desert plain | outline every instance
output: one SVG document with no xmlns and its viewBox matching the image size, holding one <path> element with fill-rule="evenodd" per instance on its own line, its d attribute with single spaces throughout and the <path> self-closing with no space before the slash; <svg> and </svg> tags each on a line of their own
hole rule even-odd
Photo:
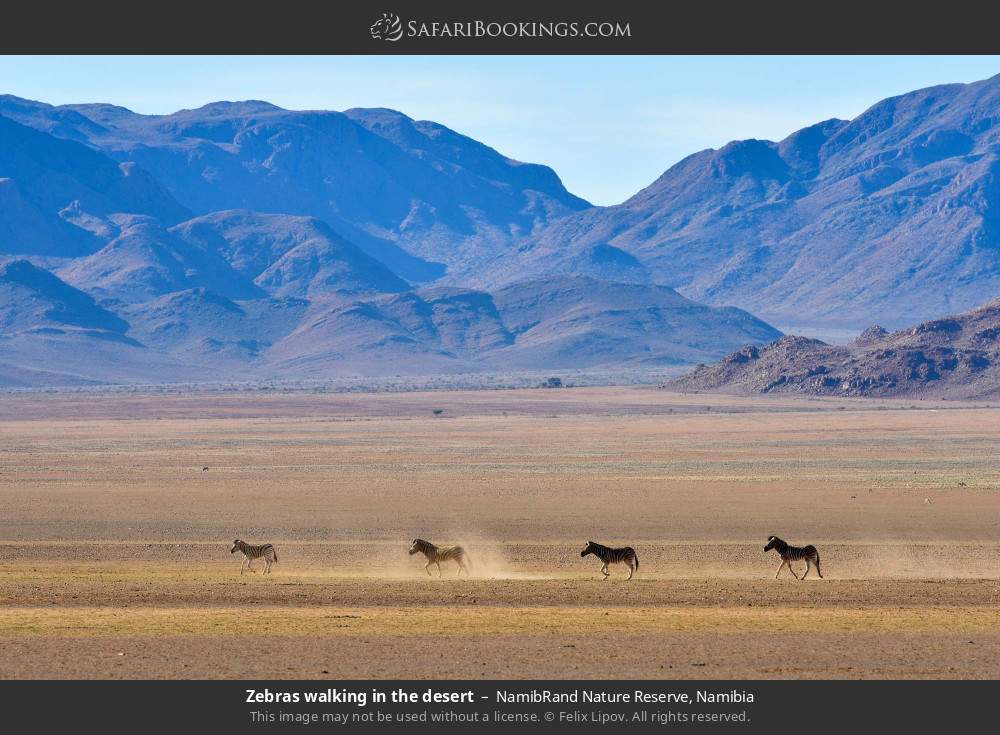
<svg viewBox="0 0 1000 735">
<path fill-rule="evenodd" d="M 649 387 L 583 388 L 347 394 L 296 390 L 7 393 L 0 396 L 0 678 L 1000 678 L 1000 403 L 675 394 Z M 819 547 L 825 579 L 773 578 L 780 560 L 762 549 L 769 534 Z M 422 559 L 406 554 L 414 537 L 466 545 L 474 566 L 471 578 L 457 578 L 454 564 L 428 577 Z M 587 540 L 636 547 L 641 567 L 631 582 L 621 566 L 604 582 L 594 557 L 579 557 Z M 233 539 L 275 544 L 280 558 L 271 575 L 240 574 L 240 560 L 228 552 Z"/>
</svg>

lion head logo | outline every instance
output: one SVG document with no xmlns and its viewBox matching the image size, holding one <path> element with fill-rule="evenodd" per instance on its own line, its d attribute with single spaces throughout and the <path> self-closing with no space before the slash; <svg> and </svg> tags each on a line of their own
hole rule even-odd
<svg viewBox="0 0 1000 735">
<path fill-rule="evenodd" d="M 373 39 L 393 42 L 399 40 L 403 34 L 403 30 L 401 21 L 398 15 L 391 13 L 383 13 L 380 19 L 370 26 L 370 34 Z"/>
</svg>

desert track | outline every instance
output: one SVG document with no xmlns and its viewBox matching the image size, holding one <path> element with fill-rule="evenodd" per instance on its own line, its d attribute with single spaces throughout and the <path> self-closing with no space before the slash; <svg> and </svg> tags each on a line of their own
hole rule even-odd
<svg viewBox="0 0 1000 735">
<path fill-rule="evenodd" d="M 360 395 L 255 393 L 153 395 L 71 394 L 0 395 L 0 677 L 699 677 L 1000 677 L 1000 408 L 966 404 L 676 396 L 649 388 Z M 405 546 L 416 535 L 467 544 L 475 565 L 472 580 L 427 578 Z M 772 580 L 779 561 L 760 549 L 769 533 L 819 546 L 827 580 Z M 578 558 L 584 540 L 634 544 L 642 561 L 637 579 L 601 581 L 597 562 Z M 281 557 L 273 575 L 243 577 L 227 545 L 236 536 L 275 543 Z"/>
</svg>

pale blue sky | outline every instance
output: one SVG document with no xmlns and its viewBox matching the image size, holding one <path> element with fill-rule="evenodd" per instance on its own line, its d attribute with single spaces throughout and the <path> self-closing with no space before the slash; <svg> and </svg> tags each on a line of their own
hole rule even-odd
<svg viewBox="0 0 1000 735">
<path fill-rule="evenodd" d="M 657 178 L 666 168 L 690 153 L 740 138 L 778 139 L 806 125 L 832 117 L 851 118 L 884 97 L 939 83 L 974 81 L 1000 73 L 1000 57 L 859 57 L 671 57 L 667 56 L 437 57 L 0 57 L 0 91 L 55 104 L 74 102 L 112 102 L 142 113 L 166 113 L 222 99 L 264 99 L 289 109 L 334 109 L 380 106 L 395 108 L 417 119 L 432 119 L 489 144 L 510 157 L 552 165 L 571 191 L 601 205 L 620 202 Z"/>
</svg>

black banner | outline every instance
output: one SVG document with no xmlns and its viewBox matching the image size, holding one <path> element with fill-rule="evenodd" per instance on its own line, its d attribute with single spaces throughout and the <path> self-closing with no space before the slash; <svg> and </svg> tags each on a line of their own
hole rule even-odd
<svg viewBox="0 0 1000 735">
<path fill-rule="evenodd" d="M 794 727 L 811 732 L 918 732 L 992 729 L 997 682 L 839 682 L 779 681 L 767 682 L 573 681 L 404 681 L 166 682 L 132 681 L 0 682 L 0 709 L 6 732 L 53 732 L 81 726 L 105 733 L 162 732 L 299 732 L 305 729 L 346 729 L 351 732 L 425 732 L 477 730 L 511 732 L 652 732 L 667 728 L 680 732 L 765 732 L 777 727 Z"/>
<path fill-rule="evenodd" d="M 392 0 L 351 3 L 303 0 L 196 3 L 184 0 L 163 4 L 142 4 L 119 1 L 65 4 L 57 9 L 47 3 L 20 4 L 6 8 L 0 31 L 3 53 L 162 54 L 639 54 L 762 53 L 997 53 L 1000 47 L 992 5 L 957 1 L 929 11 L 912 3 L 873 3 L 869 2 L 809 3 L 774 0 L 754 3 L 723 0 L 696 3 L 580 0 L 560 4 L 521 0 L 473 3 L 454 0 Z"/>
</svg>

